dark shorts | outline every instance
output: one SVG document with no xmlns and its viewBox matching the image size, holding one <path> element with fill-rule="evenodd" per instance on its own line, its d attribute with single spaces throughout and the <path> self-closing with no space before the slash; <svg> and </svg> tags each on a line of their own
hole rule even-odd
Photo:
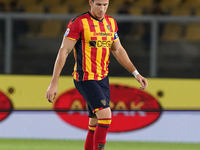
<svg viewBox="0 0 200 150">
<path fill-rule="evenodd" d="M 88 107 L 89 117 L 93 117 L 96 116 L 95 113 L 97 111 L 111 106 L 109 106 L 110 98 L 110 94 L 109 81 L 108 76 L 103 79 L 99 81 L 91 80 L 85 81 L 81 81 L 77 82 L 75 79 L 74 82 L 76 88 L 82 96 L 83 96 L 87 103 Z"/>
</svg>

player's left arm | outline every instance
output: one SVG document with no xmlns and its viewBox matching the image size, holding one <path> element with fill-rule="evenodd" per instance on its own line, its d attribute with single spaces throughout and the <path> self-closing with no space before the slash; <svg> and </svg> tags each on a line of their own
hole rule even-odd
<svg viewBox="0 0 200 150">
<path fill-rule="evenodd" d="M 126 69 L 131 73 L 136 72 L 137 72 L 135 75 L 136 80 L 141 84 L 141 85 L 140 89 L 142 90 L 146 89 L 148 85 L 147 81 L 143 76 L 138 73 L 136 67 L 134 65 L 131 61 L 126 51 L 121 44 L 120 40 L 119 39 L 113 43 L 111 49 L 111 51 L 119 63 Z"/>
</svg>

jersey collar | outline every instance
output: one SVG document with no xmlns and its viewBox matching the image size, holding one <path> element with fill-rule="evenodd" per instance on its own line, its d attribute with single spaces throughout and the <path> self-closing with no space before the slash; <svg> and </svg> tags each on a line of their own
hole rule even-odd
<svg viewBox="0 0 200 150">
<path fill-rule="evenodd" d="M 104 18 L 100 20 L 94 17 L 90 12 L 91 11 L 88 11 L 89 15 L 94 19 L 101 22 L 105 19 Z"/>
</svg>

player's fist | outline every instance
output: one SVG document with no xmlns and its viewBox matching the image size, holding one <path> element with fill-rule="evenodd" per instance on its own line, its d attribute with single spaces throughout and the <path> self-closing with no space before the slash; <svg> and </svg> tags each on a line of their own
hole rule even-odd
<svg viewBox="0 0 200 150">
<path fill-rule="evenodd" d="M 145 90 L 147 88 L 148 84 L 147 80 L 142 76 L 139 74 L 137 76 L 136 74 L 136 79 L 141 85 L 140 90 Z"/>
<path fill-rule="evenodd" d="M 57 90 L 57 85 L 53 85 L 51 83 L 47 90 L 46 95 L 47 100 L 51 103 L 53 103 L 54 99 L 55 100 L 57 94 L 58 88 Z"/>
</svg>

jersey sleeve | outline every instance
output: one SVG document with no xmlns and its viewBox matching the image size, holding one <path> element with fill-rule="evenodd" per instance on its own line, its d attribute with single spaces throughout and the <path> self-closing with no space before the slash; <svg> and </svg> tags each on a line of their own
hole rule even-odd
<svg viewBox="0 0 200 150">
<path fill-rule="evenodd" d="M 73 20 L 69 20 L 71 21 L 69 22 L 65 33 L 64 36 L 68 37 L 70 39 L 74 40 L 78 40 L 80 37 L 81 29 L 81 25 L 80 20 L 76 19 L 76 20 L 71 19 Z"/>
</svg>

